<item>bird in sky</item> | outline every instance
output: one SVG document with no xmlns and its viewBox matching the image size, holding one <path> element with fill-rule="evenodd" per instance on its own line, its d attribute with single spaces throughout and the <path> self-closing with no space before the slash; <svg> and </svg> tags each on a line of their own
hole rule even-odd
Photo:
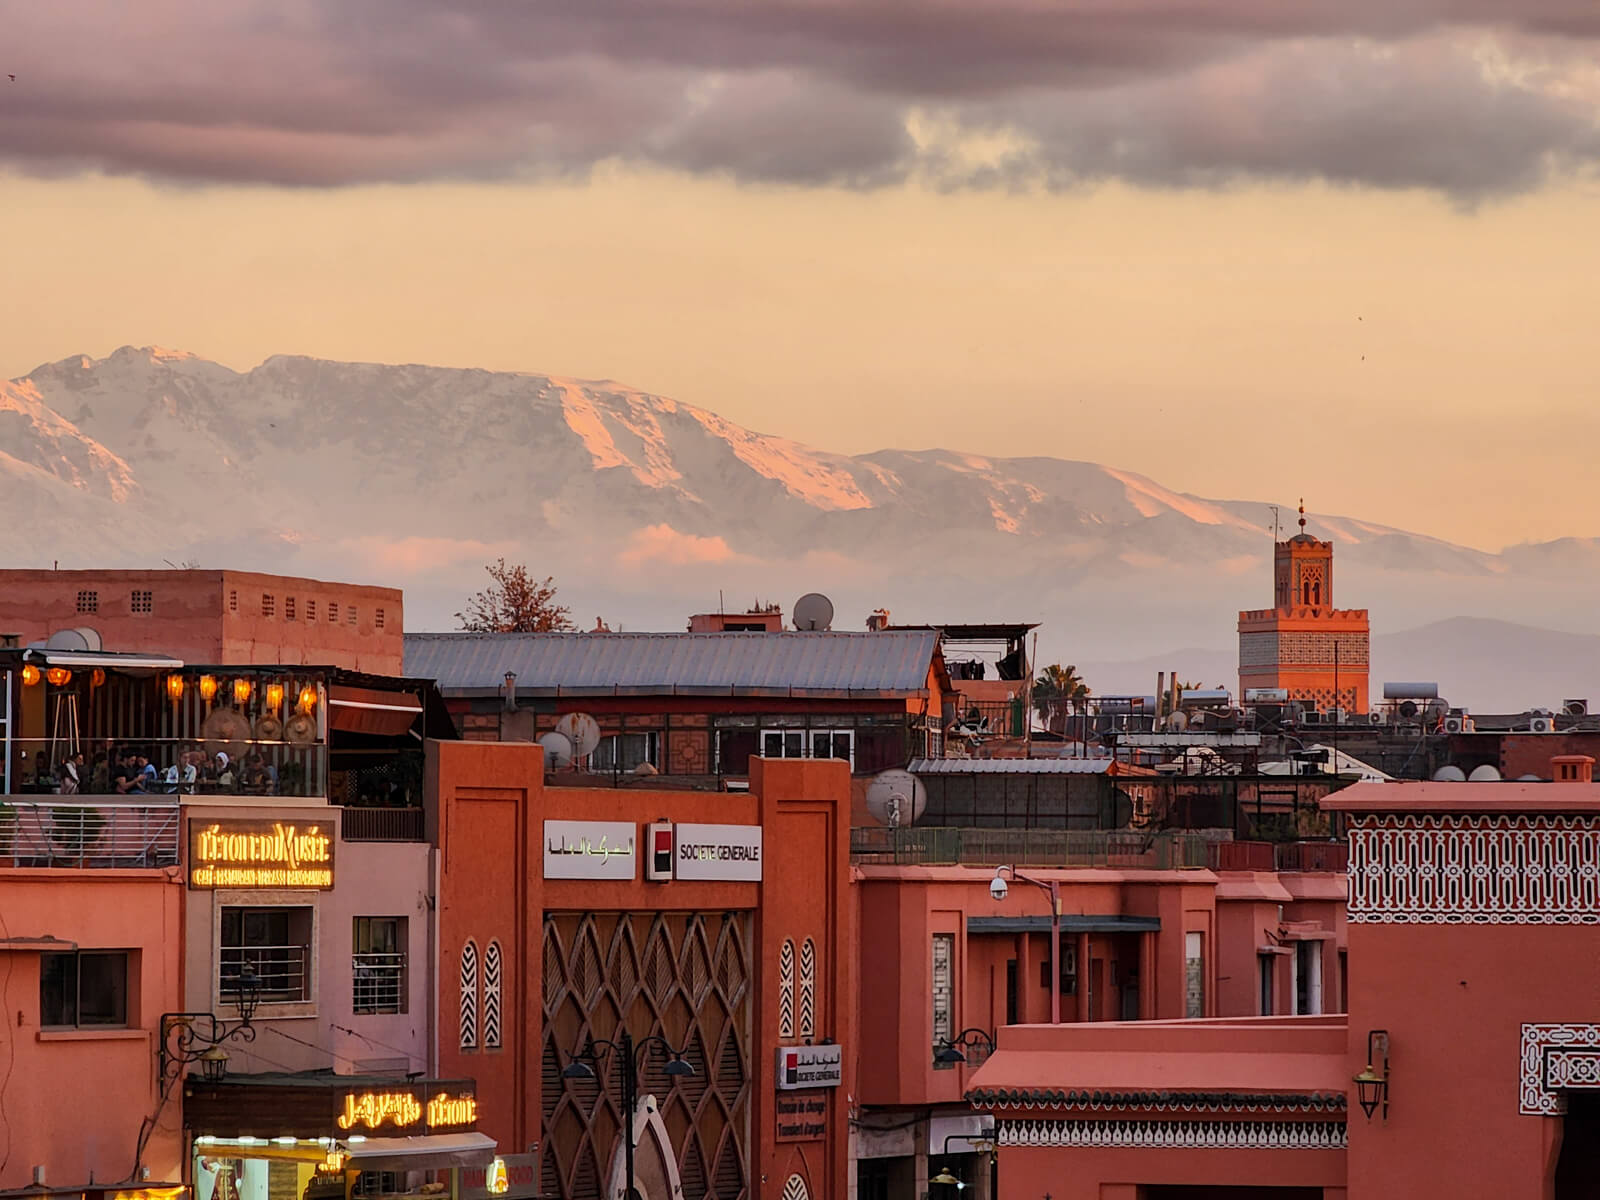
<svg viewBox="0 0 1600 1200">
<path fill-rule="evenodd" d="M 11 82 L 15 82 L 17 75 L 8 73 L 8 78 Z"/>
</svg>

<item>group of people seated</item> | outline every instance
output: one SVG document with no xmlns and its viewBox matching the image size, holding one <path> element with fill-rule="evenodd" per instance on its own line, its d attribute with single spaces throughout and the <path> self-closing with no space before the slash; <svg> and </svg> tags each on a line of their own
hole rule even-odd
<svg viewBox="0 0 1600 1200">
<path fill-rule="evenodd" d="M 35 790 L 67 795 L 83 793 L 105 795 L 165 795 L 204 792 L 236 792 L 275 795 L 279 786 L 278 769 L 257 750 L 236 757 L 222 751 L 212 754 L 195 744 L 184 744 L 171 764 L 159 768 L 144 748 L 109 745 L 88 764 L 84 751 L 72 752 L 52 767 L 45 751 L 38 751 L 35 766 Z"/>
</svg>

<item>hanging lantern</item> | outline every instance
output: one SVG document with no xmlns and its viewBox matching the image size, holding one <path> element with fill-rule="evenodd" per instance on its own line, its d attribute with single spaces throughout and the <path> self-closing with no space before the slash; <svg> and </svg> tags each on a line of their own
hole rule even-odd
<svg viewBox="0 0 1600 1200">
<path fill-rule="evenodd" d="M 309 714 L 317 705 L 317 693 L 315 688 L 308 684 L 301 689 L 298 699 L 298 711 Z"/>
<path fill-rule="evenodd" d="M 26 664 L 22 667 L 21 674 L 22 681 L 25 686 L 33 686 L 38 684 L 41 676 L 39 669 L 34 664 Z"/>
<path fill-rule="evenodd" d="M 238 678 L 233 683 L 233 696 L 236 704 L 242 706 L 248 702 L 252 689 L 252 684 L 248 679 Z"/>
<path fill-rule="evenodd" d="M 174 674 L 167 677 L 166 686 L 168 696 L 175 704 L 181 701 L 185 688 L 185 681 L 182 676 Z"/>
<path fill-rule="evenodd" d="M 209 704 L 214 698 L 218 687 L 217 680 L 212 675 L 202 675 L 199 681 L 199 689 L 202 699 Z"/>
<path fill-rule="evenodd" d="M 53 686 L 62 687 L 71 681 L 71 673 L 69 669 L 58 667 L 51 667 L 46 672 L 46 679 Z"/>
<path fill-rule="evenodd" d="M 91 688 L 97 688 L 101 687 L 105 684 L 106 678 L 104 670 L 99 668 L 94 668 L 91 674 Z"/>
<path fill-rule="evenodd" d="M 266 704 L 269 711 L 275 714 L 280 713 L 284 695 L 284 688 L 282 684 L 274 682 L 267 685 L 265 690 Z"/>
</svg>

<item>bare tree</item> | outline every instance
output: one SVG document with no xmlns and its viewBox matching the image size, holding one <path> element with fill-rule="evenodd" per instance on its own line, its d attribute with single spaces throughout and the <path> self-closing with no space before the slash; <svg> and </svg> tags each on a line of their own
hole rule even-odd
<svg viewBox="0 0 1600 1200">
<path fill-rule="evenodd" d="M 485 568 L 493 581 L 489 587 L 469 598 L 466 611 L 455 614 L 462 630 L 472 632 L 567 632 L 575 629 L 570 619 L 570 608 L 556 603 L 556 589 L 551 575 L 541 582 L 532 576 L 524 564 L 508 565 L 503 557 Z"/>
</svg>

